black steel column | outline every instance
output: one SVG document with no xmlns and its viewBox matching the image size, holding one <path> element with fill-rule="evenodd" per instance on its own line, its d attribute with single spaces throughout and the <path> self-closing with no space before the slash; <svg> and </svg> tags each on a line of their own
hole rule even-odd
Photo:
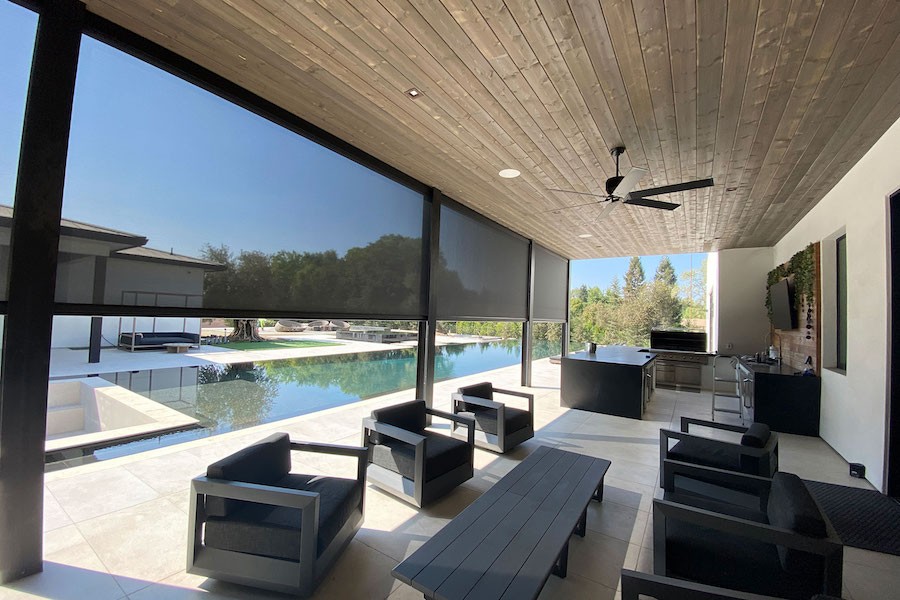
<svg viewBox="0 0 900 600">
<path fill-rule="evenodd" d="M 69 132 L 84 5 L 73 0 L 60 0 L 44 4 L 38 25 L 26 106 L 18 170 L 11 238 L 8 308 L 4 337 L 0 391 L 0 558 L 0 584 L 40 571 L 42 567 L 43 478 L 50 348 L 62 200 Z"/>
<path fill-rule="evenodd" d="M 566 356 L 569 352 L 570 330 L 570 308 L 571 272 L 571 259 L 567 263 L 566 294 L 566 302 L 565 306 L 566 320 L 562 325 L 561 340 L 561 357 Z"/>
<path fill-rule="evenodd" d="M 526 292 L 526 319 L 522 326 L 521 365 L 521 385 L 527 387 L 531 387 L 532 379 L 533 328 L 532 327 L 534 284 L 534 268 L 535 264 L 534 251 L 534 242 L 529 240 L 528 253 L 528 262 Z"/>
<path fill-rule="evenodd" d="M 107 257 L 103 257 L 97 256 L 94 262 L 94 281 L 92 302 L 96 305 L 104 305 L 105 295 L 107 261 Z M 93 316 L 91 319 L 88 363 L 99 363 L 100 359 L 102 340 L 102 330 L 103 318 L 99 316 Z"/>
<path fill-rule="evenodd" d="M 423 291 L 426 320 L 419 321 L 418 344 L 417 379 L 416 392 L 417 398 L 425 400 L 427 406 L 433 406 L 433 391 L 435 371 L 436 321 L 436 308 L 437 302 L 436 281 L 440 252 L 440 216 L 442 201 L 442 194 L 438 189 L 432 189 L 427 217 L 428 221 L 427 226 L 423 228 L 425 254 L 423 256 Z"/>
</svg>

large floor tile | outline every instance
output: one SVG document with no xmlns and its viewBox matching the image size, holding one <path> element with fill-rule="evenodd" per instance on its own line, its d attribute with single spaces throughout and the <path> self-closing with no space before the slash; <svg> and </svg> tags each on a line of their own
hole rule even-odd
<svg viewBox="0 0 900 600">
<path fill-rule="evenodd" d="M 76 523 L 99 516 L 104 515 L 148 501 L 158 497 L 159 493 L 124 468 L 116 467 L 105 470 L 48 482 L 47 487 L 69 517 Z"/>
<path fill-rule="evenodd" d="M 188 516 L 166 499 L 160 498 L 155 500 L 80 523 L 77 527 L 111 573 L 116 577 L 127 593 L 131 593 L 146 585 L 166 578 L 185 569 Z"/>
<path fill-rule="evenodd" d="M 207 464 L 194 454 L 185 451 L 170 454 L 126 465 L 123 467 L 161 495 L 165 495 L 183 491 L 186 495 L 192 478 L 205 474 Z"/>
<path fill-rule="evenodd" d="M 44 487 L 44 510 L 43 517 L 44 521 L 43 528 L 45 532 L 49 531 L 72 524 L 72 520 L 65 511 L 46 486 Z"/>
</svg>

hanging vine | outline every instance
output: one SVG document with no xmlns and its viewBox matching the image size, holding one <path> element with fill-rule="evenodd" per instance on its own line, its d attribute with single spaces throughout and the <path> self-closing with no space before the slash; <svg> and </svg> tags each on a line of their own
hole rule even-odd
<svg viewBox="0 0 900 600">
<path fill-rule="evenodd" d="M 787 263 L 778 266 L 767 274 L 767 288 L 785 278 L 792 277 L 795 291 L 794 304 L 795 309 L 800 310 L 804 303 L 808 306 L 812 306 L 815 298 L 816 277 L 815 268 L 815 252 L 814 244 L 810 243 L 806 248 L 794 254 Z M 765 301 L 766 308 L 770 319 L 773 317 L 770 292 L 767 290 Z"/>
</svg>

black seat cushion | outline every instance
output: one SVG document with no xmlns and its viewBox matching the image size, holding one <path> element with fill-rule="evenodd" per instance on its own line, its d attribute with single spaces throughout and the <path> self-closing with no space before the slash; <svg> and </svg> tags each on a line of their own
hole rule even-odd
<svg viewBox="0 0 900 600">
<path fill-rule="evenodd" d="M 430 481 L 462 465 L 469 463 L 472 459 L 472 451 L 467 442 L 432 432 L 424 431 L 423 435 L 427 438 L 425 445 L 425 482 Z M 409 479 L 415 479 L 415 447 L 409 444 L 383 436 L 383 442 L 374 444 L 371 448 L 371 462 L 384 468 L 396 472 Z"/>
<path fill-rule="evenodd" d="M 684 462 L 728 470 L 740 470 L 740 449 L 734 445 L 700 437 L 692 437 L 688 439 L 679 440 L 668 452 L 668 458 Z"/>
<path fill-rule="evenodd" d="M 759 448 L 764 448 L 771 434 L 770 429 L 766 424 L 760 423 L 752 423 L 750 426 L 742 436 L 741 440 L 741 444 L 745 446 Z"/>
<path fill-rule="evenodd" d="M 791 530 L 804 535 L 821 538 L 827 536 L 827 529 L 822 514 L 802 480 L 795 474 L 783 472 L 776 472 L 773 477 L 767 507 L 767 514 L 770 525 Z M 810 577 L 821 576 L 824 567 L 823 558 L 806 552 L 779 546 L 778 551 L 783 568 L 788 571 L 802 577 Z"/>
<path fill-rule="evenodd" d="M 397 427 L 415 433 L 420 433 L 425 429 L 427 420 L 426 407 L 424 400 L 411 401 L 379 409 L 372 411 L 372 418 L 376 421 Z M 385 438 L 377 433 L 373 433 L 371 441 L 377 444 L 392 438 Z"/>
<path fill-rule="evenodd" d="M 226 550 L 294 561 L 300 561 L 300 551 L 301 509 L 281 507 L 243 501 L 242 506 L 225 517 L 209 517 L 205 526 L 204 544 L 210 547 Z M 320 494 L 317 545 L 317 555 L 321 555 L 351 516 L 361 501 L 362 489 L 357 480 L 296 474 L 289 474 L 274 484 L 279 487 L 316 492 Z"/>
<path fill-rule="evenodd" d="M 287 433 L 276 433 L 262 440 L 210 465 L 207 470 L 207 477 L 214 479 L 271 485 L 275 484 L 289 473 L 291 467 L 290 440 Z M 240 501 L 208 496 L 206 500 L 206 511 L 209 516 L 224 517 L 244 503 Z"/>
<path fill-rule="evenodd" d="M 795 598 L 805 600 L 822 587 L 782 570 L 776 546 L 671 519 L 666 520 L 666 575 L 705 584 L 781 598 Z"/>
<path fill-rule="evenodd" d="M 475 424 L 475 428 L 486 433 L 496 435 L 498 431 L 497 419 L 498 413 L 495 409 L 483 407 L 474 404 L 462 403 L 463 410 L 474 413 Z M 531 414 L 526 410 L 518 409 L 510 407 L 504 407 L 505 433 L 509 434 L 531 425 Z"/>
<path fill-rule="evenodd" d="M 460 394 L 484 399 L 493 400 L 493 388 L 491 382 L 484 382 L 475 384 L 468 386 L 462 387 L 457 390 Z"/>
</svg>

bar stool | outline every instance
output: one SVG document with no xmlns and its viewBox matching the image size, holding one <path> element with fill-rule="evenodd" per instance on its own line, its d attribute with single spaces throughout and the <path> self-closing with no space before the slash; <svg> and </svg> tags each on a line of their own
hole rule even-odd
<svg viewBox="0 0 900 600">
<path fill-rule="evenodd" d="M 713 389 L 712 394 L 711 417 L 714 422 L 717 412 L 735 414 L 740 415 L 743 422 L 743 402 L 737 357 L 717 354 L 713 359 Z M 729 377 L 723 377 L 719 375 L 719 366 L 725 360 L 729 360 L 733 375 Z M 716 403 L 716 398 L 730 399 L 726 402 L 730 405 L 723 406 Z M 728 390 L 719 390 L 722 386 L 731 388 Z M 736 399 L 736 408 L 732 407 Z"/>
</svg>

